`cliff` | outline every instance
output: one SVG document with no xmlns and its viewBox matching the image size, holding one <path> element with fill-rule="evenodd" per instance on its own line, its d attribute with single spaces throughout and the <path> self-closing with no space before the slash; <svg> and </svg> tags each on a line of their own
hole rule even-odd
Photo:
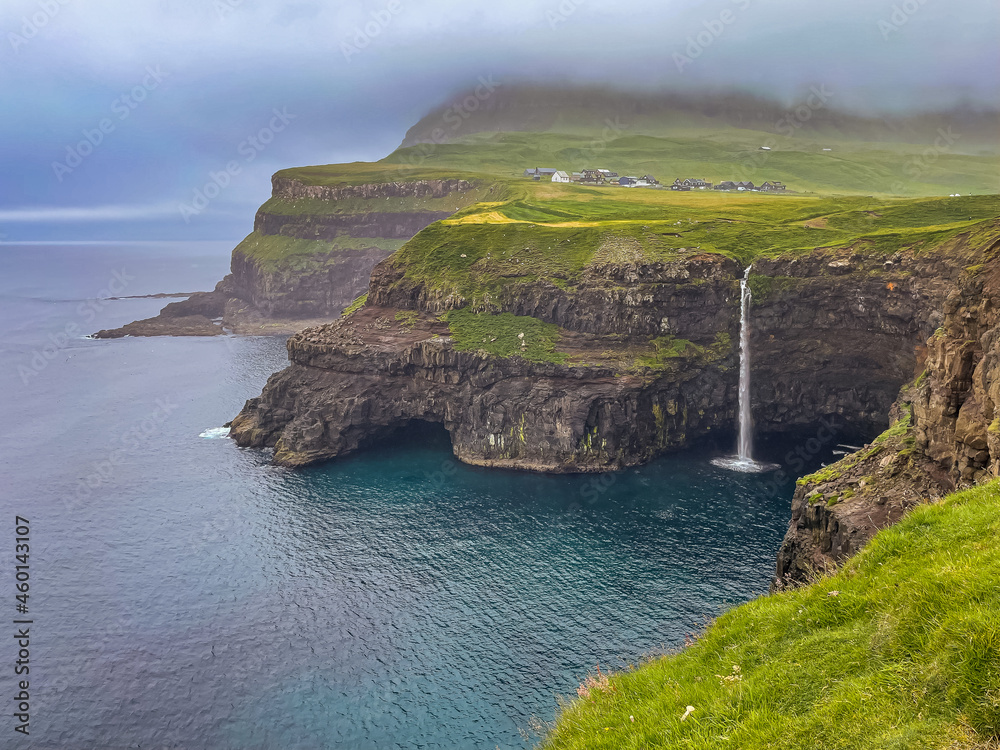
<svg viewBox="0 0 1000 750">
<path fill-rule="evenodd" d="M 372 175 L 379 181 L 341 184 L 310 184 L 310 172 L 281 171 L 272 178 L 272 198 L 256 212 L 253 232 L 232 251 L 231 273 L 212 290 L 166 306 L 158 316 L 94 334 L 98 339 L 131 335 L 219 335 L 227 331 L 239 333 L 291 333 L 309 325 L 334 318 L 367 288 L 371 269 L 423 228 L 480 199 L 487 190 L 470 180 L 455 177 L 423 179 L 419 173 L 402 173 L 398 170 Z"/>
<path fill-rule="evenodd" d="M 382 267 L 375 273 L 367 306 L 338 322 L 296 334 L 287 344 L 292 366 L 272 378 L 260 398 L 252 400 L 232 425 L 232 436 L 242 445 L 276 447 L 276 461 L 294 466 L 341 455 L 416 420 L 442 423 L 451 433 L 455 455 L 467 463 L 544 471 L 606 471 L 640 463 L 666 449 L 679 447 L 731 423 L 732 413 L 717 407 L 732 401 L 736 355 L 729 343 L 734 319 L 727 314 L 722 330 L 708 328 L 697 308 L 681 304 L 663 311 L 674 315 L 677 331 L 692 338 L 650 343 L 649 337 L 596 334 L 525 316 L 481 314 L 452 315 L 441 321 L 434 313 L 377 306 L 379 297 L 392 295 L 377 282 L 394 277 Z M 651 286 L 682 289 L 695 286 L 728 308 L 735 304 L 734 262 L 707 256 L 673 268 L 646 269 Z M 499 356 L 487 350 L 509 347 L 516 356 Z"/>
<path fill-rule="evenodd" d="M 270 380 L 259 398 L 250 400 L 231 428 L 239 445 L 275 448 L 275 461 L 295 466 L 343 455 L 416 421 L 441 423 L 450 432 L 456 457 L 468 463 L 540 471 L 606 471 L 630 466 L 709 437 L 727 438 L 733 433 L 737 398 L 738 287 L 744 263 L 722 254 L 675 247 L 653 259 L 657 240 L 602 234 L 591 246 L 577 223 L 513 223 L 492 204 L 432 226 L 374 269 L 365 307 L 334 323 L 305 330 L 288 341 L 290 367 Z M 982 257 L 985 241 L 998 235 L 996 223 L 979 222 L 928 247 L 918 242 L 891 252 L 873 251 L 863 242 L 758 258 L 754 263 L 753 408 L 759 431 L 805 432 L 825 419 L 845 434 L 870 434 L 885 427 L 894 398 L 923 362 L 925 340 L 941 322 L 946 301 Z M 573 268 L 570 259 L 582 246 L 587 259 Z"/>
<path fill-rule="evenodd" d="M 919 353 L 923 371 L 901 393 L 892 410 L 893 426 L 870 445 L 817 473 L 799 480 L 792 504 L 792 519 L 777 560 L 776 586 L 798 583 L 832 569 L 857 552 L 878 530 L 897 522 L 916 505 L 941 498 L 949 492 L 1000 475 L 1000 372 L 996 369 L 1000 352 L 1000 241 L 994 239 L 984 247 L 980 262 L 968 265 L 953 283 L 941 286 L 946 293 L 934 317 L 941 322 Z"/>
</svg>

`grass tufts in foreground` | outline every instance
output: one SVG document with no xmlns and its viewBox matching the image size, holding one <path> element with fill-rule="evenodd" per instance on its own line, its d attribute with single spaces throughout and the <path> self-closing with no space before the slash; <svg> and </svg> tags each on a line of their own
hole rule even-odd
<svg viewBox="0 0 1000 750">
<path fill-rule="evenodd" d="M 835 575 L 801 589 L 757 599 L 723 614 L 691 648 L 612 676 L 605 687 L 591 687 L 563 708 L 542 749 L 647 748 L 801 748 L 895 750 L 930 748 L 995 748 L 1000 724 L 1000 481 L 916 509 L 900 524 L 882 532 Z"/>
</svg>

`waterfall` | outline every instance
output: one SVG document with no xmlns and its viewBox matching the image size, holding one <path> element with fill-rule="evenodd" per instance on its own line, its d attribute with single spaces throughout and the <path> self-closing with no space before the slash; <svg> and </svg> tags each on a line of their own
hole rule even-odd
<svg viewBox="0 0 1000 750">
<path fill-rule="evenodd" d="M 751 404 L 751 368 L 750 319 L 752 295 L 749 284 L 749 279 L 752 266 L 748 266 L 740 283 L 740 349 L 739 392 L 739 431 L 737 456 L 715 459 L 711 462 L 719 467 L 742 472 L 765 472 L 777 469 L 777 465 L 754 461 L 752 456 L 753 434 L 753 426 Z"/>
<path fill-rule="evenodd" d="M 749 320 L 752 295 L 749 285 L 750 266 L 748 266 L 740 283 L 741 301 L 740 336 L 739 412 L 739 434 L 737 458 L 742 461 L 752 462 L 753 425 L 752 421 L 750 383 L 751 377 L 750 368 L 751 358 Z"/>
</svg>

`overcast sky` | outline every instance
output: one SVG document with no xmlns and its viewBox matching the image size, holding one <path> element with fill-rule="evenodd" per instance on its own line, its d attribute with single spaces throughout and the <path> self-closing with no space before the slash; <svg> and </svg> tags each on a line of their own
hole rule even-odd
<svg viewBox="0 0 1000 750">
<path fill-rule="evenodd" d="M 924 109 L 962 101 L 999 106 L 999 0 L 561 0 L 387 0 L 334 2 L 259 0 L 4 0 L 0 12 L 0 170 L 0 232 L 7 240 L 54 238 L 239 238 L 251 229 L 254 209 L 268 197 L 270 173 L 287 166 L 381 158 L 397 146 L 409 126 L 428 110 L 479 78 L 612 84 L 631 87 L 692 88 L 705 84 L 741 87 L 787 99 L 807 84 L 821 81 L 837 89 L 840 106 Z M 676 61 L 701 34 L 697 60 L 679 70 Z"/>
</svg>

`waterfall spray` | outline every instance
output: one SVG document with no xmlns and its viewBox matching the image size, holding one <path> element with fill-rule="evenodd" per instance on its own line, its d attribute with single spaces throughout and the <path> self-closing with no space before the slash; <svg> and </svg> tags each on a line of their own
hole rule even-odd
<svg viewBox="0 0 1000 750">
<path fill-rule="evenodd" d="M 742 461 L 752 462 L 752 455 L 753 429 L 751 407 L 750 380 L 750 363 L 751 359 L 749 319 L 752 296 L 749 284 L 749 278 L 751 267 L 748 266 L 740 283 L 741 299 L 739 399 L 739 434 L 737 458 Z"/>
<path fill-rule="evenodd" d="M 751 404 L 751 360 L 750 321 L 752 294 L 749 283 L 749 279 L 752 266 L 748 266 L 740 283 L 741 312 L 740 317 L 740 360 L 739 383 L 739 430 L 737 456 L 712 460 L 714 464 L 722 468 L 745 472 L 763 472 L 779 468 L 772 464 L 756 462 L 752 457 L 753 435 L 753 426 Z"/>
</svg>

